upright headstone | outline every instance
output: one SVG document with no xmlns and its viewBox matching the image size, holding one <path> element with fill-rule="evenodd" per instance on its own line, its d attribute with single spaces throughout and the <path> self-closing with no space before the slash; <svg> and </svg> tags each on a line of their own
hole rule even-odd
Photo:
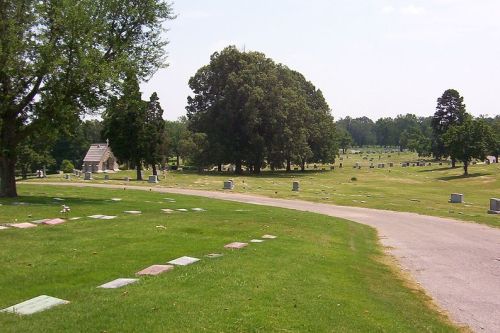
<svg viewBox="0 0 500 333">
<path fill-rule="evenodd" d="M 393 167 L 394 165 L 394 163 L 390 162 L 389 165 L 389 167 Z"/>
<path fill-rule="evenodd" d="M 104 180 L 106 181 L 110 180 L 110 178 L 108 174 L 107 174 L 105 175 L 104 176 Z"/>
<path fill-rule="evenodd" d="M 223 189 L 227 190 L 231 190 L 234 189 L 234 184 L 232 180 L 227 180 L 229 181 L 224 181 L 224 185 Z"/>
<path fill-rule="evenodd" d="M 451 194 L 450 203 L 462 203 L 463 201 L 463 194 L 455 193 L 453 193 Z"/>
<path fill-rule="evenodd" d="M 158 183 L 158 176 L 156 175 L 150 175 L 148 179 L 148 183 Z"/>
<path fill-rule="evenodd" d="M 343 167 L 343 163 L 339 163 L 339 168 L 342 168 Z"/>
<path fill-rule="evenodd" d="M 292 191 L 299 191 L 299 182 L 297 181 L 293 181 L 293 184 Z"/>
<path fill-rule="evenodd" d="M 336 167 L 332 165 L 331 167 L 330 165 L 330 170 L 334 170 L 335 168 Z"/>
<path fill-rule="evenodd" d="M 92 180 L 92 173 L 90 172 L 85 172 L 84 180 Z"/>
<path fill-rule="evenodd" d="M 130 182 L 130 177 L 124 177 L 124 181 L 128 182 L 129 180 Z"/>
<path fill-rule="evenodd" d="M 72 177 L 68 174 L 65 174 L 64 177 L 66 180 L 70 180 L 71 178 Z"/>
<path fill-rule="evenodd" d="M 493 214 L 500 214 L 500 199 L 496 198 L 491 198 L 490 201 L 490 208 L 488 211 L 488 213 Z"/>
<path fill-rule="evenodd" d="M 370 168 L 374 168 L 375 167 L 373 163 L 371 163 L 370 166 Z"/>
</svg>

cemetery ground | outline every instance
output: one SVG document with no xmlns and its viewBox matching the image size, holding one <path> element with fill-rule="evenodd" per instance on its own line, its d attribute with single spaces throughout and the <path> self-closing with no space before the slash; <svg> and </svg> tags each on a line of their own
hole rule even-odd
<svg viewBox="0 0 500 333">
<path fill-rule="evenodd" d="M 83 218 L 52 226 L 39 225 L 33 228 L 0 230 L 2 249 L 0 253 L 0 309 L 40 295 L 51 295 L 71 302 L 27 317 L 0 312 L 0 326 L 3 332 L 59 331 L 124 332 L 142 330 L 150 332 L 181 331 L 343 331 L 347 332 L 380 331 L 459 331 L 433 307 L 427 296 L 402 276 L 384 254 L 374 229 L 348 221 L 316 214 L 193 197 L 142 191 L 23 185 L 19 186 L 20 198 L 0 200 L 0 223 L 26 222 L 47 218 Z M 117 278 L 136 278 L 135 273 L 153 264 L 163 264 L 180 256 L 192 256 L 202 260 L 189 266 L 177 266 L 172 271 L 153 277 L 140 277 L 137 283 L 117 289 L 101 289 L 96 287 Z M 278 237 L 237 250 L 224 249 L 224 245 L 235 241 L 246 242 L 272 233 Z M 98 214 L 118 217 L 108 220 L 93 219 L 86 217 Z M 63 203 L 72 209 L 67 216 L 59 212 Z M 222 257 L 211 259 L 204 256 L 210 253 L 223 253 Z M 125 210 L 138 210 L 142 214 L 125 214 Z M 168 214 L 160 209 L 173 209 Z M 184 207 L 188 212 L 175 211 Z M 197 207 L 205 211 L 192 211 Z"/>
<path fill-rule="evenodd" d="M 265 171 L 258 175 L 247 174 L 240 176 L 227 172 L 209 172 L 199 173 L 192 171 L 169 171 L 166 176 L 159 175 L 160 180 L 159 184 L 147 184 L 148 171 L 144 170 L 146 181 L 134 181 L 135 171 L 122 171 L 109 175 L 110 180 L 104 180 L 104 174 L 94 174 L 91 182 L 100 183 L 155 186 L 222 191 L 223 181 L 230 179 L 234 181 L 235 186 L 232 192 L 254 194 L 276 198 L 298 199 L 347 206 L 355 206 L 418 213 L 486 224 L 495 227 L 500 227 L 500 216 L 488 214 L 489 198 L 500 197 L 500 164 L 495 163 L 488 165 L 481 163 L 469 166 L 469 176 L 464 178 L 461 164 L 457 164 L 457 168 L 452 169 L 445 160 L 441 165 L 429 159 L 419 159 L 416 154 L 409 153 L 356 154 L 343 155 L 336 161 L 334 170 L 330 170 L 330 166 L 317 165 L 317 169 L 311 164 L 306 172 L 294 171 L 290 173 Z M 68 182 L 83 181 L 83 177 L 66 180 L 61 175 L 52 175 L 45 179 L 32 179 L 28 181 L 63 181 Z M 448 203 L 451 193 L 464 193 L 464 203 L 459 204 Z M 291 191 L 293 181 L 300 181 L 300 191 L 296 192 Z M 418 161 L 425 161 L 426 166 L 411 166 Z M 401 167 L 401 162 L 410 162 L 410 167 Z M 377 168 L 378 163 L 385 163 L 384 168 Z M 122 180 L 127 176 L 131 179 L 128 183 Z M 361 165 L 360 169 L 352 167 L 357 163 Z M 394 167 L 389 167 L 388 162 L 394 163 Z M 375 168 L 369 167 L 372 162 Z"/>
</svg>

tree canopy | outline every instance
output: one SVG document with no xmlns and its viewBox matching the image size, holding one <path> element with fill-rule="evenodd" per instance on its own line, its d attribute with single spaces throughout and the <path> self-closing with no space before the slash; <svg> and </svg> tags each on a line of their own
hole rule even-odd
<svg viewBox="0 0 500 333">
<path fill-rule="evenodd" d="M 141 79 L 148 77 L 165 63 L 165 47 L 167 43 L 162 34 L 164 21 L 173 18 L 171 4 L 161 0 L 125 1 L 107 0 L 55 1 L 51 0 L 37 1 L 0 1 L 0 196 L 16 196 L 15 175 L 18 147 L 31 134 L 42 128 L 48 128 L 52 131 L 61 130 L 83 113 L 98 110 L 110 96 L 119 91 L 125 70 L 134 69 Z"/>
<path fill-rule="evenodd" d="M 321 92 L 301 74 L 275 62 L 259 52 L 242 52 L 231 46 L 212 55 L 209 64 L 200 68 L 189 81 L 189 85 L 195 95 L 188 97 L 187 112 L 190 130 L 196 133 L 204 133 L 206 137 L 206 149 L 211 163 L 218 165 L 225 163 L 234 163 L 238 173 L 242 172 L 243 165 L 257 174 L 261 168 L 268 164 L 273 168 L 286 164 L 288 170 L 292 162 L 298 163 L 304 168 L 305 163 L 315 161 L 331 162 L 337 152 L 333 119 L 328 106 Z"/>
</svg>

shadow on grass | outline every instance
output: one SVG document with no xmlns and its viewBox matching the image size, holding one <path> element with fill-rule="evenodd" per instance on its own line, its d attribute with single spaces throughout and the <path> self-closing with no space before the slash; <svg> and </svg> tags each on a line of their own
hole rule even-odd
<svg viewBox="0 0 500 333">
<path fill-rule="evenodd" d="M 457 175 L 451 176 L 439 177 L 436 179 L 446 181 L 461 179 L 475 178 L 477 177 L 493 175 L 490 173 L 473 173 L 475 174 L 463 175 Z"/>
<path fill-rule="evenodd" d="M 208 172 L 186 171 L 173 171 L 183 174 L 194 174 L 202 176 L 225 176 L 229 178 L 234 177 L 266 178 L 270 177 L 277 178 L 283 178 L 302 177 L 311 175 L 316 174 L 321 174 L 330 172 L 330 170 L 312 170 L 300 171 L 294 170 L 289 172 L 283 171 L 262 171 L 258 174 L 248 173 L 250 172 L 245 172 L 242 174 L 237 174 L 230 172 Z"/>
<path fill-rule="evenodd" d="M 458 168 L 446 167 L 442 167 L 440 168 L 436 168 L 423 170 L 419 170 L 416 172 L 423 173 L 435 171 L 440 171 L 453 170 Z"/>
<path fill-rule="evenodd" d="M 110 201 L 105 199 L 79 198 L 64 197 L 64 200 L 60 201 L 52 199 L 56 196 L 50 195 L 46 196 L 38 195 L 21 195 L 15 198 L 1 198 L 0 203 L 3 205 L 16 206 L 20 208 L 25 207 L 32 205 L 50 205 L 59 206 L 64 204 L 69 206 L 74 205 L 90 205 L 95 206 L 100 205 L 109 204 Z"/>
</svg>

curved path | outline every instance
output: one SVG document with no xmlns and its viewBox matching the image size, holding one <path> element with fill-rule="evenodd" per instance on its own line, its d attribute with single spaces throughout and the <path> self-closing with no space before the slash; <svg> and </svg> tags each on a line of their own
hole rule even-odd
<svg viewBox="0 0 500 333">
<path fill-rule="evenodd" d="M 318 213 L 345 219 L 368 225 L 377 229 L 381 241 L 398 260 L 403 269 L 409 271 L 415 280 L 422 286 L 441 308 L 445 309 L 456 323 L 470 326 L 475 332 L 500 332 L 500 230 L 482 225 L 456 221 L 457 220 L 408 213 L 353 207 L 331 205 L 297 200 L 278 199 L 244 194 L 172 188 L 73 183 L 42 183 L 46 185 L 118 188 L 124 188 L 198 196 L 261 205 L 272 206 Z"/>
</svg>

